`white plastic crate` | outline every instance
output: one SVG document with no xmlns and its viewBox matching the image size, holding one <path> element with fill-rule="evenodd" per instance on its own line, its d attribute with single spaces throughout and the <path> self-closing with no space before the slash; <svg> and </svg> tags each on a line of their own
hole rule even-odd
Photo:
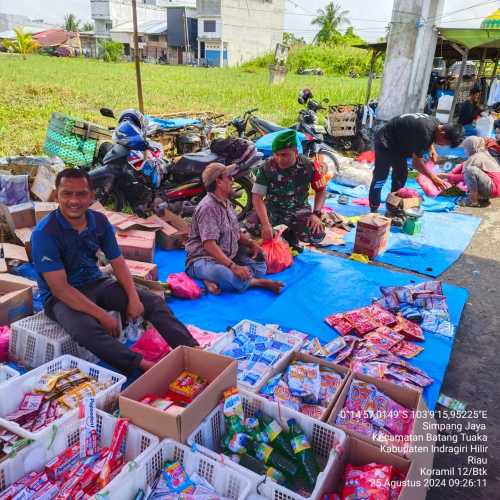
<svg viewBox="0 0 500 500">
<path fill-rule="evenodd" d="M 27 317 L 11 324 L 11 339 L 9 349 L 9 357 L 30 368 L 35 368 L 56 358 L 63 355 L 70 354 L 88 361 L 96 363 L 99 361 L 97 357 L 83 347 L 79 346 L 63 328 L 56 322 L 51 320 L 43 311 L 35 315 Z"/>
<path fill-rule="evenodd" d="M 67 448 L 79 443 L 79 431 L 80 419 L 74 413 L 71 418 L 58 427 L 54 435 L 50 432 L 15 455 L 0 463 L 0 491 L 2 491 L 27 473 L 34 471 L 40 471 L 45 467 L 46 463 L 61 453 Z M 124 454 L 125 464 L 121 471 L 106 487 L 103 491 L 114 489 L 140 466 L 144 464 L 149 452 L 156 448 L 159 442 L 157 437 L 129 423 L 126 436 L 120 450 Z M 97 430 L 99 438 L 98 442 L 101 447 L 109 447 L 117 419 L 107 413 L 97 410 Z"/>
<path fill-rule="evenodd" d="M 96 404 L 99 409 L 112 410 L 116 407 L 117 400 L 122 387 L 126 380 L 125 376 L 70 355 L 65 355 L 30 371 L 5 383 L 0 386 L 0 425 L 22 436 L 35 440 L 49 431 L 55 425 L 59 425 L 70 418 L 76 413 L 77 409 L 71 410 L 45 428 L 38 432 L 29 432 L 14 422 L 4 419 L 5 416 L 17 410 L 24 394 L 31 391 L 43 374 L 50 373 L 77 368 L 100 382 L 111 382 L 110 386 L 104 390 L 96 394 Z"/>
<path fill-rule="evenodd" d="M 156 447 L 152 451 L 148 451 L 142 465 L 135 470 L 133 474 L 129 475 L 121 481 L 117 487 L 107 488 L 100 493 L 106 493 L 106 500 L 134 500 L 139 489 L 146 491 L 147 486 L 151 485 L 158 472 L 163 466 L 166 461 L 180 461 L 189 476 L 196 473 L 208 481 L 221 496 L 236 500 L 245 500 L 251 492 L 251 484 L 248 477 L 229 467 L 200 453 L 194 452 L 184 445 L 170 439 L 165 439 Z"/>
<path fill-rule="evenodd" d="M 289 338 L 287 334 L 277 329 L 273 326 L 268 326 L 246 319 L 241 321 L 229 330 L 227 335 L 208 350 L 216 353 L 221 354 L 232 344 L 237 334 L 241 333 L 246 334 L 252 334 L 266 337 L 284 343 L 289 343 Z M 302 346 L 303 342 L 291 346 L 289 351 L 283 353 L 282 357 L 273 365 L 262 372 L 261 376 L 254 386 L 238 381 L 238 386 L 250 392 L 257 392 L 267 381 L 275 371 L 280 371 L 288 364 L 293 352 L 299 351 Z"/>
<path fill-rule="evenodd" d="M 0 368 L 0 385 L 16 377 L 20 376 L 20 373 L 16 370 L 7 365 L 1 363 Z"/>
<path fill-rule="evenodd" d="M 306 434 L 322 471 L 318 477 L 315 488 L 310 497 L 304 497 L 262 475 L 257 474 L 230 460 L 230 458 L 222 454 L 220 444 L 222 439 L 226 434 L 226 430 L 222 404 L 214 409 L 188 438 L 188 444 L 204 454 L 224 464 L 249 478 L 252 484 L 252 493 L 257 493 L 271 500 L 303 500 L 307 498 L 314 500 L 320 500 L 323 494 L 331 492 L 336 479 L 342 471 L 340 455 L 345 445 L 346 435 L 342 430 L 304 415 L 293 412 L 286 408 L 271 404 L 263 398 L 256 398 L 254 394 L 240 389 L 245 418 L 253 416 L 257 410 L 261 410 L 265 414 L 272 417 L 287 429 L 286 421 L 290 418 L 294 418 Z"/>
</svg>

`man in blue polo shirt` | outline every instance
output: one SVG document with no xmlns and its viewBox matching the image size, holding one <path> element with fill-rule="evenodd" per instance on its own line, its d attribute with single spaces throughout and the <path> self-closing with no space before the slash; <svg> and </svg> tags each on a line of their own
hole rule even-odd
<svg viewBox="0 0 500 500">
<path fill-rule="evenodd" d="M 127 266 L 118 246 L 112 226 L 103 214 L 89 209 L 93 199 L 90 178 L 85 171 L 77 169 L 66 169 L 57 174 L 56 185 L 59 208 L 40 221 L 33 233 L 31 241 L 34 266 L 38 274 L 38 282 L 46 314 L 60 324 L 76 342 L 121 371 L 128 374 L 137 368 L 146 371 L 154 365 L 119 342 L 119 323 L 107 311 L 120 311 L 123 320 L 143 317 L 152 323 L 172 348 L 182 345 L 198 346 L 196 341 L 182 323 L 177 320 L 162 299 L 145 288 L 136 288 Z M 116 279 L 102 275 L 98 267 L 96 252 L 102 250 L 111 264 Z"/>
</svg>

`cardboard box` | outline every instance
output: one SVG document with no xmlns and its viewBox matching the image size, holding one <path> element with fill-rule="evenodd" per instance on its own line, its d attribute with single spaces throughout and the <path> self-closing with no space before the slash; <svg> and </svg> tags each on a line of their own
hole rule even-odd
<svg viewBox="0 0 500 500">
<path fill-rule="evenodd" d="M 149 217 L 148 219 L 162 224 L 162 228 L 158 231 L 157 236 L 158 245 L 163 249 L 169 250 L 170 249 L 183 248 L 187 240 L 190 228 L 190 225 L 187 223 L 180 217 L 168 210 L 166 210 L 163 218 L 156 216 Z"/>
<path fill-rule="evenodd" d="M 32 193 L 42 201 L 47 202 L 55 201 L 56 195 L 55 180 L 57 175 L 64 167 L 58 164 L 56 164 L 49 166 L 41 165 L 38 169 L 35 179 L 31 189 Z"/>
<path fill-rule="evenodd" d="M 42 219 L 53 211 L 58 209 L 59 205 L 57 202 L 35 202 L 34 204 L 35 218 L 37 223 Z"/>
<path fill-rule="evenodd" d="M 126 259 L 126 263 L 129 269 L 132 276 L 136 276 L 146 280 L 152 281 L 156 281 L 157 277 L 158 266 L 156 264 L 131 260 Z"/>
<path fill-rule="evenodd" d="M 9 274 L 0 274 L 0 325 L 9 325 L 13 322 L 33 314 L 32 303 L 32 288 L 37 284 L 29 280 Z"/>
<path fill-rule="evenodd" d="M 24 247 L 27 255 L 30 261 L 32 260 L 31 243 L 31 238 L 34 228 L 24 228 L 15 230 L 15 235 L 20 242 Z"/>
<path fill-rule="evenodd" d="M 283 361 L 280 361 L 272 372 L 272 376 L 285 371 L 292 362 L 297 361 L 308 363 L 315 363 L 328 368 L 342 375 L 344 378 L 330 402 L 319 420 L 323 421 L 327 421 L 333 407 L 338 398 L 342 394 L 342 390 L 344 386 L 350 378 L 351 373 L 350 370 L 340 365 L 332 363 L 324 359 L 300 352 L 293 352 L 290 358 L 286 357 Z M 269 377 L 258 387 L 258 391 L 266 384 L 270 377 Z M 263 397 L 258 393 L 257 391 L 257 397 Z"/>
<path fill-rule="evenodd" d="M 20 229 L 28 227 L 33 227 L 35 224 L 35 212 L 33 202 L 28 202 L 20 204 L 9 206 L 2 205 L 3 214 L 12 233 L 14 233 L 16 229 Z"/>
<path fill-rule="evenodd" d="M 115 235 L 119 246 L 125 259 L 129 259 L 144 262 L 153 262 L 156 236 L 154 232 L 135 230 L 130 230 L 125 232 L 119 232 Z"/>
<path fill-rule="evenodd" d="M 390 208 L 394 210 L 403 210 L 411 208 L 416 208 L 420 207 L 421 203 L 421 197 L 406 198 L 402 198 L 398 196 L 394 193 L 389 193 L 386 199 L 386 205 Z"/>
<path fill-rule="evenodd" d="M 377 214 L 368 214 L 359 218 L 356 230 L 355 243 L 353 252 L 366 255 L 371 259 L 382 253 L 386 249 L 391 225 L 391 219 Z"/>
<path fill-rule="evenodd" d="M 366 465 L 370 463 L 374 463 L 393 466 L 406 475 L 404 485 L 397 500 L 425 500 L 426 496 L 426 489 L 423 483 L 423 478 L 421 472 L 417 464 L 406 459 L 393 454 L 382 452 L 379 447 L 373 445 L 358 439 L 352 436 L 348 436 L 345 445 L 344 453 L 342 456 L 342 472 L 347 464 L 358 466 Z M 343 473 L 335 478 L 329 478 L 333 482 L 330 491 L 340 493 L 343 486 Z M 422 484 L 417 484 L 419 480 Z"/>
<path fill-rule="evenodd" d="M 132 423 L 162 438 L 170 438 L 184 443 L 187 438 L 210 412 L 219 404 L 225 390 L 236 386 L 237 376 L 237 362 L 231 358 L 183 346 L 179 346 L 129 386 L 119 396 L 120 416 L 130 419 Z M 187 407 L 175 412 L 162 411 L 139 402 L 148 394 L 163 396 L 168 389 L 169 383 L 173 381 L 184 369 L 197 374 L 206 379 L 210 383 Z"/>
<path fill-rule="evenodd" d="M 29 262 L 29 260 L 25 248 L 22 246 L 9 243 L 0 243 L 0 259 L 3 253 L 3 258 L 8 259 L 17 260 L 23 262 Z"/>
<path fill-rule="evenodd" d="M 398 403 L 407 408 L 415 411 L 413 427 L 410 435 L 418 435 L 423 432 L 424 422 L 433 423 L 433 416 L 428 411 L 422 396 L 422 392 L 418 391 L 359 373 L 353 373 L 347 382 L 344 386 L 341 394 L 335 403 L 327 423 L 343 429 L 348 434 L 378 446 L 383 444 L 368 437 L 335 423 L 338 415 L 344 406 L 352 381 L 356 379 L 372 384 L 379 390 Z M 425 464 L 433 462 L 433 453 L 419 453 L 410 449 L 409 453 L 405 454 L 401 451 L 397 452 L 394 449 L 394 453 Z M 424 435 L 430 438 L 428 448 L 431 449 L 431 445 L 433 438 L 431 434 L 436 434 L 432 429 L 432 425 L 425 425 L 431 429 L 425 431 Z M 409 440 L 410 447 L 416 443 L 420 445 L 420 442 L 415 440 Z M 390 442 L 389 445 L 397 445 L 397 442 Z"/>
</svg>

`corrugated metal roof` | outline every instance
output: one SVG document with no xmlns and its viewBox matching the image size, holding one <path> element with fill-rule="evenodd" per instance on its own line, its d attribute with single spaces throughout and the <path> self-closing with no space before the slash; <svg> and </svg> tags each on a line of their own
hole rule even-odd
<svg viewBox="0 0 500 500">
<path fill-rule="evenodd" d="M 138 33 L 143 34 L 161 34 L 167 32 L 167 20 L 163 21 L 152 21 L 140 23 L 138 25 Z M 133 22 L 131 21 L 117 26 L 111 29 L 111 33 L 133 33 Z"/>
<path fill-rule="evenodd" d="M 43 31 L 33 36 L 33 38 L 37 40 L 41 47 L 52 47 L 61 45 L 65 43 L 75 35 L 71 32 L 68 32 L 62 28 L 56 28 Z"/>
</svg>

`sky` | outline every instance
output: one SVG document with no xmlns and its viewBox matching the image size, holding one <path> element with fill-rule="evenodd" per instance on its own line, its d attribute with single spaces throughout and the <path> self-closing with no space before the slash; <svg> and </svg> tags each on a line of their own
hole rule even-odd
<svg viewBox="0 0 500 500">
<path fill-rule="evenodd" d="M 71 12 L 84 21 L 91 21 L 90 8 L 90 0 L 0 0 L 0 13 L 23 14 L 33 19 L 41 18 L 48 22 L 61 23 L 66 13 Z M 368 41 L 374 41 L 385 34 L 385 27 L 390 22 L 393 0 L 334 0 L 349 12 L 348 16 L 357 33 Z M 445 0 L 443 15 L 438 24 L 443 26 L 456 27 L 479 27 L 481 20 L 500 6 L 500 0 Z M 313 38 L 316 30 L 310 23 L 318 9 L 324 7 L 329 0 L 286 0 L 285 30 L 293 32 L 309 41 Z"/>
</svg>

